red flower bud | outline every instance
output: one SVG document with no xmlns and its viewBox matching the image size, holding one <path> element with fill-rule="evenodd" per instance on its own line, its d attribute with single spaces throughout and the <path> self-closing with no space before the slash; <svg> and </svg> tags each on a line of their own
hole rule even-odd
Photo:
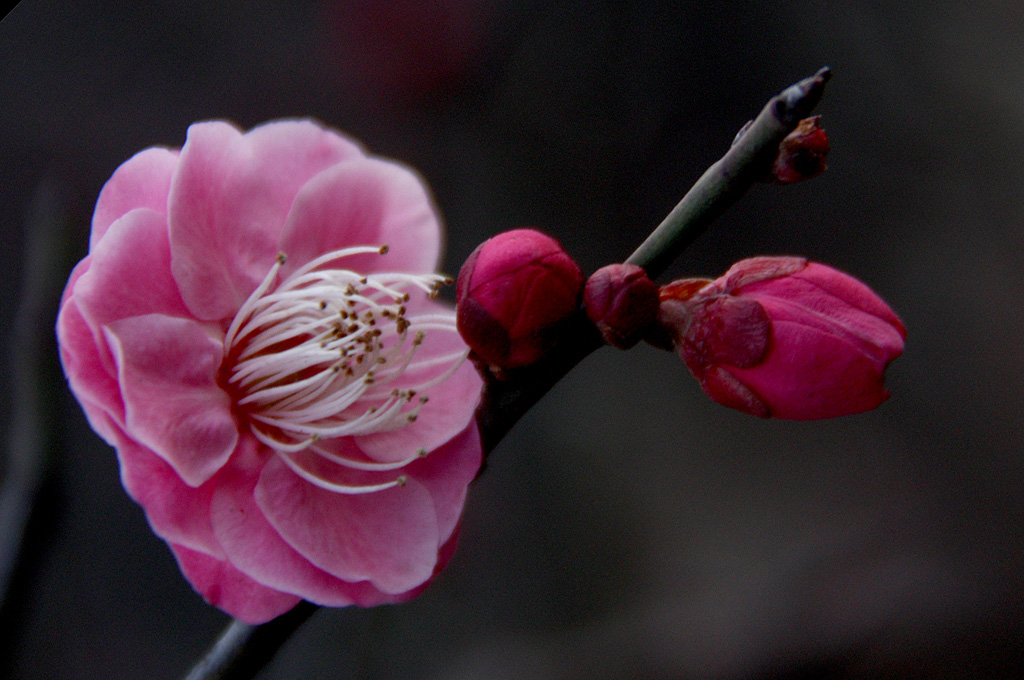
<svg viewBox="0 0 1024 680">
<path fill-rule="evenodd" d="M 638 343 L 657 320 L 659 304 L 659 290 L 641 267 L 629 264 L 612 264 L 597 270 L 587 281 L 584 291 L 584 305 L 588 317 L 597 327 L 606 343 L 620 349 L 629 349 Z"/>
<path fill-rule="evenodd" d="M 580 269 L 553 238 L 531 229 L 517 229 L 497 235 L 478 246 L 462 266 L 457 283 L 457 327 L 464 340 L 483 361 L 498 369 L 509 369 L 532 364 L 548 354 L 556 343 L 559 324 L 576 311 L 583 282 Z"/>
<path fill-rule="evenodd" d="M 889 396 L 883 384 L 886 366 L 903 353 L 906 331 L 901 321 L 886 304 L 863 283 L 827 266 L 792 257 L 759 257 L 741 261 L 716 281 L 681 280 L 662 288 L 659 321 L 671 335 L 676 349 L 705 391 L 714 401 L 758 416 L 800 420 L 818 419 L 862 412 L 877 407 Z"/>
<path fill-rule="evenodd" d="M 801 120 L 797 127 L 782 142 L 767 181 L 782 184 L 789 184 L 813 178 L 826 170 L 825 160 L 830 150 L 830 146 L 826 133 L 820 125 L 820 115 Z"/>
</svg>

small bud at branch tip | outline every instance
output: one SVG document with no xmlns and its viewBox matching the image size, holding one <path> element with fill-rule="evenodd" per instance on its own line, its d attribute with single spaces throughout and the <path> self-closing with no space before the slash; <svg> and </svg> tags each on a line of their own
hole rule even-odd
<svg viewBox="0 0 1024 680">
<path fill-rule="evenodd" d="M 825 160 L 830 150 L 830 145 L 826 134 L 820 123 L 820 115 L 801 120 L 795 129 L 780 143 L 779 152 L 769 174 L 763 181 L 785 184 L 790 184 L 813 178 L 825 171 L 826 167 Z"/>
</svg>

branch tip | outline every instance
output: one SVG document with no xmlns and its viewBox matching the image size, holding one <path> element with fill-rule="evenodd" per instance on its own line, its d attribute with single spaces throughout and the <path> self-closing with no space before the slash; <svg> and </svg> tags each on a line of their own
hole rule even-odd
<svg viewBox="0 0 1024 680">
<path fill-rule="evenodd" d="M 826 66 L 818 70 L 814 75 L 804 79 L 789 87 L 775 98 L 775 115 L 784 125 L 794 125 L 800 120 L 808 116 L 821 100 L 825 85 L 832 76 L 832 70 Z"/>
</svg>

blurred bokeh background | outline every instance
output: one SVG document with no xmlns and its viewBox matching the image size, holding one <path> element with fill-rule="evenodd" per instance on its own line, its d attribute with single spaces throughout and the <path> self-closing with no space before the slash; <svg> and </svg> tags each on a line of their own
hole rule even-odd
<svg viewBox="0 0 1024 680">
<path fill-rule="evenodd" d="M 51 332 L 61 285 L 86 248 L 91 205 L 118 164 L 148 145 L 180 146 L 191 121 L 225 117 L 245 128 L 278 117 L 311 116 L 360 138 L 373 152 L 410 162 L 429 180 L 448 227 L 446 270 L 453 273 L 478 242 L 502 230 L 532 224 L 556 236 L 587 271 L 625 258 L 772 94 L 827 64 L 836 72 L 819 110 L 833 146 L 826 175 L 795 187 L 757 186 L 685 254 L 671 274 L 715 276 L 742 257 L 765 253 L 805 255 L 853 273 L 889 300 L 910 329 L 906 354 L 889 369 L 890 401 L 875 412 L 817 424 L 760 421 L 712 404 L 673 355 L 648 348 L 600 351 L 583 363 L 512 431 L 471 489 L 457 557 L 425 595 L 401 607 L 320 611 L 260 677 L 431 680 L 677 680 L 705 678 L 1015 678 L 1024 673 L 1024 368 L 1024 8 L 1021 2 L 712 2 L 585 0 L 322 0 L 112 1 L 23 0 L 0 25 L 0 308 L 3 348 L 0 431 L 6 443 L 22 441 L 14 424 L 37 418 L 47 436 L 45 465 L 6 454 L 0 473 L 8 481 L 27 469 L 45 472 L 0 615 L 0 678 L 179 678 L 229 620 L 196 596 L 119 482 L 115 456 L 89 428 L 60 376 Z M 18 390 L 14 377 L 40 366 Z M 35 391 L 41 409 L 24 413 Z"/>
</svg>

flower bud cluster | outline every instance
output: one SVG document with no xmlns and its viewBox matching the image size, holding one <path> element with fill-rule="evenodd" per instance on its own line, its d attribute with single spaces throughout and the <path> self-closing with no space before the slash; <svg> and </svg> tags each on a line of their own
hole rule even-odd
<svg viewBox="0 0 1024 680">
<path fill-rule="evenodd" d="M 478 247 L 463 266 L 458 279 L 457 327 L 479 361 L 484 362 L 495 376 L 507 376 L 506 371 L 533 364 L 550 355 L 557 343 L 563 324 L 578 311 L 582 291 L 583 310 L 607 344 L 625 350 L 643 341 L 678 354 L 710 398 L 719 403 L 757 416 L 801 420 L 827 418 L 874 409 L 888 397 L 883 376 L 889 363 L 902 354 L 906 332 L 901 321 L 882 299 L 855 278 L 826 266 L 795 257 L 756 257 L 741 261 L 718 279 L 679 279 L 659 288 L 638 265 L 616 264 L 599 269 L 584 283 L 578 267 L 553 239 L 533 230 L 521 229 L 498 235 Z"/>
</svg>

